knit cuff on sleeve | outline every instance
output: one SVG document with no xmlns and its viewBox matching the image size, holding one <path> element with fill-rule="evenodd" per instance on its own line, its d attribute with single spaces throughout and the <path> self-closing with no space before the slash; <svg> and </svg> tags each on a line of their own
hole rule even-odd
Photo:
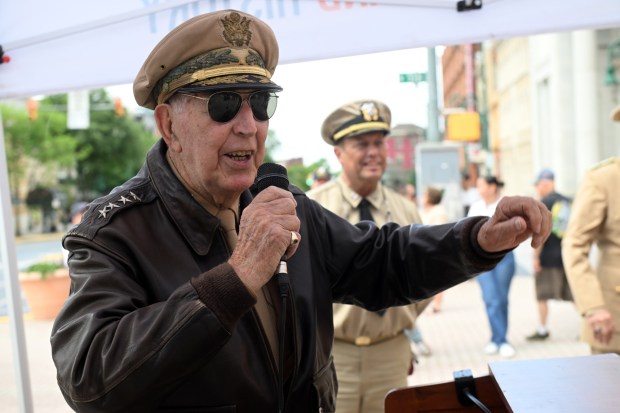
<svg viewBox="0 0 620 413">
<path fill-rule="evenodd" d="M 224 263 L 206 272 L 195 278 L 191 279 L 191 284 L 195 289 L 201 301 L 215 314 L 225 327 L 231 330 L 238 320 L 257 303 L 256 296 L 247 289 L 234 270 L 228 263 Z"/>
<path fill-rule="evenodd" d="M 511 250 L 507 250 L 496 252 L 488 252 L 482 249 L 477 239 L 481 227 L 490 219 L 487 217 L 476 217 L 463 220 L 462 233 L 465 235 L 461 238 L 465 244 L 466 242 L 465 250 L 470 252 L 469 256 L 474 265 L 481 267 L 484 271 L 492 269 Z"/>
</svg>

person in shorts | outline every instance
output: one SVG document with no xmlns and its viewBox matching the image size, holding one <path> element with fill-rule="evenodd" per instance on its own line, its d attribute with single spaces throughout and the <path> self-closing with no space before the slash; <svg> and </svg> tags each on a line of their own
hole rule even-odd
<svg viewBox="0 0 620 413">
<path fill-rule="evenodd" d="M 533 266 L 535 277 L 535 287 L 539 320 L 539 324 L 531 335 L 526 337 L 528 341 L 547 340 L 550 335 L 548 327 L 549 308 L 548 300 L 557 300 L 572 301 L 572 296 L 563 265 L 561 250 L 563 231 L 552 229 L 551 235 L 542 246 L 534 250 L 533 259 Z M 552 217 L 559 214 L 558 206 L 571 202 L 568 198 L 555 191 L 554 173 L 549 169 L 542 169 L 534 182 L 536 190 L 542 201 L 552 213 Z"/>
</svg>

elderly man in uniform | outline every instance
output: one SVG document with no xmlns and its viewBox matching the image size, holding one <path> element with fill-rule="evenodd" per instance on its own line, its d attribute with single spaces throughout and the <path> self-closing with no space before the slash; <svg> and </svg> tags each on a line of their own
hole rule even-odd
<svg viewBox="0 0 620 413">
<path fill-rule="evenodd" d="M 392 306 L 410 304 L 490 269 L 509 251 L 531 236 L 534 247 L 545 241 L 550 231 L 550 217 L 544 206 L 530 197 L 506 197 L 493 218 L 478 217 L 439 227 L 352 224 L 321 207 L 293 185 L 286 188 L 279 172 L 278 185 L 266 185 L 274 173 L 269 171 L 254 185 L 264 157 L 269 120 L 275 112 L 279 86 L 271 80 L 278 61 L 278 46 L 273 32 L 265 23 L 251 15 L 233 9 L 199 15 L 176 27 L 155 46 L 134 80 L 134 94 L 139 105 L 153 110 L 161 138 L 150 150 L 138 174 L 100 199 L 92 201 L 81 222 L 65 235 L 62 245 L 69 250 L 71 293 L 52 327 L 51 346 L 60 390 L 72 409 L 78 412 L 304 412 L 335 412 L 336 379 L 331 354 L 333 338 L 332 302 L 355 303 L 376 311 Z"/>
<path fill-rule="evenodd" d="M 380 184 L 387 165 L 387 152 L 384 138 L 390 131 L 391 113 L 387 105 L 377 100 L 360 100 L 340 106 L 326 118 L 322 126 L 322 138 L 331 145 L 343 171 L 337 179 L 308 192 L 309 197 L 317 201 L 324 207 L 353 223 L 363 220 L 374 221 L 378 226 L 392 221 L 401 225 L 421 223 L 420 217 L 414 204 L 399 193 Z M 334 304 L 334 358 L 339 386 L 337 404 L 339 413 L 377 412 L 383 410 L 385 396 L 390 389 L 407 385 L 407 376 L 413 369 L 413 356 L 409 340 L 405 334 L 405 329 L 413 329 L 416 318 L 431 300 L 425 300 L 419 303 L 378 312 L 369 311 L 354 305 Z"/>
<path fill-rule="evenodd" d="M 587 172 L 583 180 L 572 204 L 571 215 L 567 231 L 562 241 L 562 255 L 566 272 L 577 308 L 583 316 L 582 339 L 589 344 L 593 354 L 614 352 L 620 355 L 620 280 L 620 192 L 618 188 L 620 184 L 620 158 L 612 157 L 596 165 Z M 589 258 L 591 247 L 596 243 L 599 253 L 596 268 L 593 267 Z M 612 119 L 620 123 L 620 105 L 612 113 Z"/>
</svg>

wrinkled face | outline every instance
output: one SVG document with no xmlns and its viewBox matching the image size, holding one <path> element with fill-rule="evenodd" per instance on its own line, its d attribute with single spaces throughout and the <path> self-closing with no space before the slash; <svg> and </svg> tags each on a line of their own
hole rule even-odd
<svg viewBox="0 0 620 413">
<path fill-rule="evenodd" d="M 342 166 L 343 172 L 350 182 L 361 182 L 377 184 L 381 178 L 386 168 L 386 158 L 387 152 L 384 140 L 385 136 L 383 132 L 370 132 L 358 136 L 345 138 L 344 141 L 335 147 L 335 153 Z"/>
<path fill-rule="evenodd" d="M 269 121 L 257 121 L 254 117 L 247 101 L 244 101 L 236 116 L 226 123 L 219 123 L 210 118 L 205 101 L 188 96 L 177 96 L 170 103 L 171 141 L 169 148 L 175 155 L 174 164 L 192 190 L 202 194 L 209 193 L 216 202 L 237 197 L 254 182 L 258 168 L 263 161 L 265 154 L 265 145 Z M 199 97 L 208 97 L 204 94 L 195 94 Z"/>
</svg>

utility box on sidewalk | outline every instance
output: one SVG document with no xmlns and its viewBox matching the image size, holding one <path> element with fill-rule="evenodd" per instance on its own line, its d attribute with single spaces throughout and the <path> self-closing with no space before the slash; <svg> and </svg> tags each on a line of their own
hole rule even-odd
<svg viewBox="0 0 620 413">
<path fill-rule="evenodd" d="M 462 148 L 460 145 L 448 143 L 431 143 L 425 142 L 417 145 L 416 150 L 416 159 L 415 163 L 416 171 L 416 183 L 418 202 L 420 205 L 421 197 L 426 187 L 433 186 L 444 190 L 442 202 L 447 211 L 449 219 L 453 221 L 457 220 L 463 217 L 463 207 L 461 199 L 461 183 L 460 160 Z"/>
</svg>

